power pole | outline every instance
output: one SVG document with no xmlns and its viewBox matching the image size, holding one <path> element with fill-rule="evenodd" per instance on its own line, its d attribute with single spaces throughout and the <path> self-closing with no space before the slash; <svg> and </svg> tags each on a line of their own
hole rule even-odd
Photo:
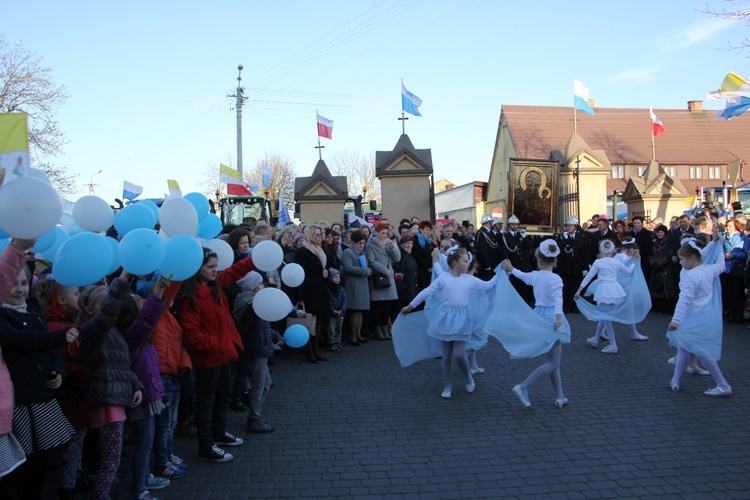
<svg viewBox="0 0 750 500">
<path fill-rule="evenodd" d="M 241 63 L 238 67 L 237 87 L 236 94 L 227 96 L 229 97 L 236 98 L 236 102 L 235 106 L 237 118 L 237 170 L 240 174 L 240 178 L 243 178 L 242 144 L 242 123 L 241 119 L 242 115 L 242 106 L 247 98 L 243 96 L 244 89 L 241 85 L 241 71 L 243 70 L 243 66 Z"/>
</svg>

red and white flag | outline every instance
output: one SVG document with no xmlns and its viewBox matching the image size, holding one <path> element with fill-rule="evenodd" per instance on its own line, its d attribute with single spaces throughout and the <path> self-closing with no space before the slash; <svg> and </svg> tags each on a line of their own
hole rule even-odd
<svg viewBox="0 0 750 500">
<path fill-rule="evenodd" d="M 332 135 L 333 121 L 326 118 L 316 113 L 317 117 L 317 122 L 318 136 L 325 138 L 332 139 Z"/>
<path fill-rule="evenodd" d="M 650 115 L 652 123 L 651 127 L 653 136 L 657 137 L 664 135 L 664 126 L 662 122 L 654 113 L 652 107 L 650 107 Z"/>
</svg>

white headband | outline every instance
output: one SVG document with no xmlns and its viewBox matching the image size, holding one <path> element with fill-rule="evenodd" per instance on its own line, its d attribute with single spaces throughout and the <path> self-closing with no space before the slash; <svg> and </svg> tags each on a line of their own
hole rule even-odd
<svg viewBox="0 0 750 500">
<path fill-rule="evenodd" d="M 448 256 L 452 255 L 454 253 L 461 248 L 457 244 L 449 248 L 445 251 L 445 255 Z"/>
<path fill-rule="evenodd" d="M 681 246 L 696 241 L 696 238 L 695 238 L 691 236 L 690 237 L 686 237 L 680 240 L 680 244 Z"/>
<path fill-rule="evenodd" d="M 540 244 L 539 249 L 540 253 L 546 257 L 553 258 L 557 257 L 560 253 L 559 247 L 556 245 L 554 240 L 549 239 L 544 241 Z M 555 249 L 551 251 L 550 247 L 554 247 Z"/>
<path fill-rule="evenodd" d="M 634 245 L 636 244 L 636 240 L 632 237 L 628 239 L 623 241 L 622 244 L 627 245 Z"/>
<path fill-rule="evenodd" d="M 615 247 L 614 243 L 610 240 L 609 239 L 605 239 L 600 242 L 599 249 L 601 254 L 609 254 L 614 252 L 615 248 Z"/>
<path fill-rule="evenodd" d="M 695 239 L 691 239 L 686 243 L 690 246 L 696 250 L 700 253 L 701 252 L 701 248 L 696 244 L 696 240 Z"/>
</svg>

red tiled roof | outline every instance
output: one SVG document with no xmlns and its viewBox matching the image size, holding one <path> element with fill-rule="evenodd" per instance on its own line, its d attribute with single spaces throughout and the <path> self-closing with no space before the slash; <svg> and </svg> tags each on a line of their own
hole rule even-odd
<svg viewBox="0 0 750 500">
<path fill-rule="evenodd" d="M 725 164 L 738 158 L 750 160 L 750 117 L 742 116 L 729 121 L 716 118 L 716 111 L 695 111 L 672 109 L 655 109 L 655 114 L 664 123 L 665 131 L 663 136 L 655 138 L 656 150 L 656 160 L 663 164 Z M 612 164 L 637 163 L 647 164 L 651 159 L 651 121 L 648 109 L 606 108 L 595 108 L 595 115 L 577 112 L 577 132 L 592 150 L 604 150 Z M 519 157 L 545 159 L 549 157 L 551 151 L 564 149 L 573 132 L 573 107 L 502 105 L 502 114 L 507 122 L 512 139 Z"/>
</svg>

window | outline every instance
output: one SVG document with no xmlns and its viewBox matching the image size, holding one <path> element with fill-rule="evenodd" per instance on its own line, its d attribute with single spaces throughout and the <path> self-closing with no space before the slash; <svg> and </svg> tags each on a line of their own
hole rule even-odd
<svg viewBox="0 0 750 500">
<path fill-rule="evenodd" d="M 717 166 L 709 166 L 708 169 L 708 178 L 711 179 L 720 179 L 721 175 L 721 167 Z"/>
<path fill-rule="evenodd" d="M 689 178 L 692 179 L 701 179 L 702 177 L 702 166 L 690 166 L 689 169 Z"/>
<path fill-rule="evenodd" d="M 612 178 L 625 178 L 625 169 L 624 165 L 612 165 Z"/>
<path fill-rule="evenodd" d="M 662 166 L 665 173 L 667 175 L 672 178 L 675 178 L 676 172 L 676 167 L 674 166 Z"/>
<path fill-rule="evenodd" d="M 638 177 L 642 177 L 647 167 L 645 166 L 638 166 L 637 169 L 637 175 Z"/>
</svg>

